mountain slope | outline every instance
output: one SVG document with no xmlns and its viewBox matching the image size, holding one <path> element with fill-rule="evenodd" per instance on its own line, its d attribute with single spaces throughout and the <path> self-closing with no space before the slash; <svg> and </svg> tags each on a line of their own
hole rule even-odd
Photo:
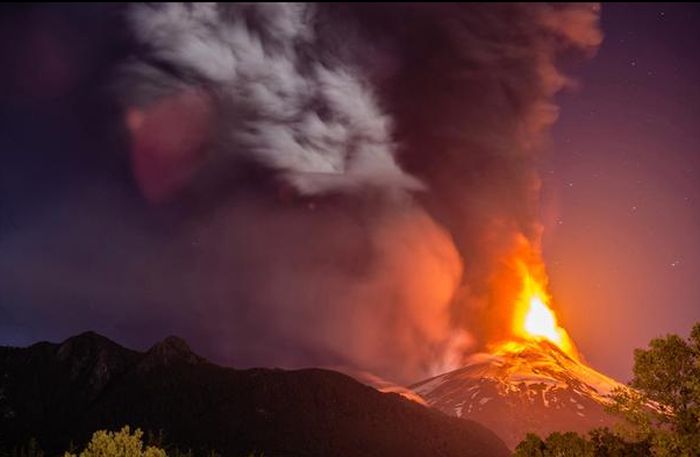
<svg viewBox="0 0 700 457">
<path fill-rule="evenodd" d="M 381 393 L 339 373 L 317 369 L 290 371 L 264 369 L 238 370 L 216 366 L 193 354 L 182 340 L 170 337 L 144 353 L 128 350 L 99 335 L 88 333 L 67 340 L 62 344 L 39 343 L 28 348 L 0 348 L 0 439 L 8 445 L 24 442 L 31 436 L 37 437 L 41 445 L 52 453 L 64 450 L 70 442 L 83 443 L 96 428 L 114 429 L 126 424 L 153 431 L 164 430 L 167 441 L 181 448 L 192 448 L 200 452 L 214 448 L 227 457 L 258 451 L 267 456 L 504 456 L 509 454 L 503 442 L 482 425 L 449 417 L 393 394 Z"/>
<path fill-rule="evenodd" d="M 611 426 L 616 419 L 605 412 L 606 396 L 615 388 L 623 385 L 573 359 L 551 344 L 544 342 L 505 345 L 491 354 L 482 353 L 471 356 L 464 367 L 421 382 L 411 387 L 431 405 L 449 415 L 475 420 L 492 429 L 512 448 L 530 431 L 543 435 L 556 431 L 571 431 L 585 432 L 595 427 Z"/>
</svg>

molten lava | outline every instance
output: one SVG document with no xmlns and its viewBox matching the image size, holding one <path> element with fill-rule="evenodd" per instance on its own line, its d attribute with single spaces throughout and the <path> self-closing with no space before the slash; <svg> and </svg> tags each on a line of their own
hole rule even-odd
<svg viewBox="0 0 700 457">
<path fill-rule="evenodd" d="M 568 355 L 576 359 L 579 357 L 572 341 L 565 330 L 559 326 L 555 314 L 548 304 L 550 299 L 542 282 L 538 282 L 524 263 L 519 263 L 522 281 L 521 291 L 516 304 L 513 325 L 514 334 L 526 340 L 545 340 L 555 345 Z"/>
<path fill-rule="evenodd" d="M 530 298 L 530 308 L 526 315 L 524 322 L 524 327 L 526 331 L 532 335 L 544 337 L 557 344 L 561 344 L 561 336 L 558 331 L 556 319 L 553 313 L 542 301 L 539 297 L 535 296 Z"/>
</svg>

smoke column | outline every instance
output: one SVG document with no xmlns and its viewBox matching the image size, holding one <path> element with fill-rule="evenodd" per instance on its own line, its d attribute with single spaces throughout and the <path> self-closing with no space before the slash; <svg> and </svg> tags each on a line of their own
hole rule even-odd
<svg viewBox="0 0 700 457">
<path fill-rule="evenodd" d="M 546 144 L 546 130 L 558 117 L 553 95 L 571 83 L 557 68 L 558 59 L 591 55 L 601 40 L 596 5 L 501 4 L 439 5 L 166 4 L 129 6 L 125 16 L 134 46 L 112 79 L 112 91 L 119 99 L 128 152 L 123 156 L 144 205 L 137 210 L 109 194 L 110 211 L 90 195 L 73 198 L 64 205 L 98 213 L 80 234 L 109 233 L 114 248 L 93 246 L 104 267 L 88 271 L 76 264 L 41 262 L 40 279 L 12 274 L 15 290 L 30 281 L 42 284 L 38 296 L 79 296 L 73 309 L 88 324 L 103 320 L 120 322 L 116 332 L 132 336 L 142 328 L 181 333 L 213 359 L 239 366 L 341 366 L 364 370 L 404 383 L 459 365 L 461 356 L 508 331 L 508 299 L 493 288 L 497 278 L 509 278 L 503 262 L 518 251 L 537 258 L 540 237 L 538 159 Z M 82 241 L 70 239 L 70 247 L 81 246 Z"/>
</svg>

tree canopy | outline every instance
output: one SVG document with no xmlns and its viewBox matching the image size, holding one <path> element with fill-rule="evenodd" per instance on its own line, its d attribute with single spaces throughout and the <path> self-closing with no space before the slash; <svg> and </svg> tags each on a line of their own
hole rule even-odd
<svg viewBox="0 0 700 457">
<path fill-rule="evenodd" d="M 129 426 L 124 426 L 120 431 L 116 432 L 101 430 L 94 433 L 91 440 L 79 454 L 65 453 L 63 457 L 167 457 L 163 449 L 153 446 L 144 446 L 142 439 L 144 433 L 139 429 L 137 429 L 131 434 Z"/>
<path fill-rule="evenodd" d="M 674 457 L 700 457 L 700 323 L 696 323 L 687 339 L 673 334 L 651 340 L 647 348 L 635 350 L 633 376 L 630 387 L 616 390 L 611 396 L 610 413 L 619 415 L 626 420 L 615 432 L 605 429 L 595 429 L 585 438 L 573 432 L 551 434 L 544 440 L 531 433 L 517 446 L 514 456 L 521 457 L 629 457 L 635 456 Z"/>
<path fill-rule="evenodd" d="M 633 376 L 630 386 L 634 389 L 620 389 L 613 393 L 612 399 L 611 412 L 621 414 L 626 420 L 627 426 L 621 430 L 622 435 L 631 440 L 649 440 L 655 456 L 700 456 L 700 322 L 693 327 L 689 338 L 685 339 L 673 334 L 651 340 L 648 348 L 635 350 Z"/>
</svg>

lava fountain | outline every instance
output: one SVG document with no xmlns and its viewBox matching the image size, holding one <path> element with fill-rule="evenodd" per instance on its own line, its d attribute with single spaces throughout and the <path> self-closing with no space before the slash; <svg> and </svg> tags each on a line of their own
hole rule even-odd
<svg viewBox="0 0 700 457">
<path fill-rule="evenodd" d="M 501 263 L 502 267 L 491 283 L 494 301 L 503 311 L 494 322 L 494 326 L 506 324 L 500 331 L 496 328 L 494 336 L 487 348 L 491 353 L 510 352 L 518 352 L 529 346 L 540 343 L 553 346 L 574 360 L 581 361 L 580 355 L 572 339 L 561 324 L 556 314 L 552 298 L 547 290 L 548 280 L 545 264 L 537 244 L 523 236 L 519 236 L 512 251 Z"/>
<path fill-rule="evenodd" d="M 521 290 L 516 303 L 512 326 L 514 335 L 525 340 L 546 340 L 553 344 L 570 356 L 578 360 L 578 353 L 572 340 L 564 328 L 559 325 L 556 315 L 549 305 L 551 298 L 545 289 L 545 285 L 537 280 L 524 262 L 518 262 L 518 265 L 522 283 Z"/>
</svg>

